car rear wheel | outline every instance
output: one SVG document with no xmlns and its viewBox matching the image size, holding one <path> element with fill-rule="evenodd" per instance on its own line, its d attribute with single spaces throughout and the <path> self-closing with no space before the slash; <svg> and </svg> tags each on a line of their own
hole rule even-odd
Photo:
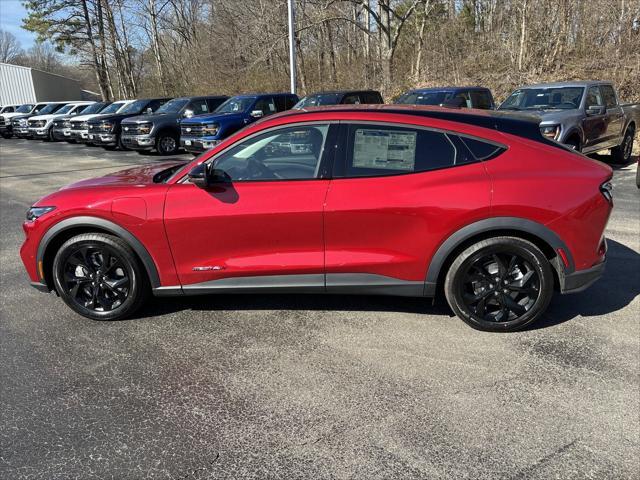
<svg viewBox="0 0 640 480">
<path fill-rule="evenodd" d="M 553 294 L 553 276 L 550 263 L 542 252 L 532 243 L 516 237 L 494 237 L 474 244 L 462 251 L 453 262 L 446 275 L 444 288 L 447 301 L 456 315 L 473 328 L 488 331 L 513 331 L 522 329 L 539 319 L 548 306 Z"/>
<path fill-rule="evenodd" d="M 82 316 L 97 320 L 117 320 L 131 315 L 144 303 L 148 290 L 146 275 L 130 247 L 119 238 L 101 233 L 79 234 L 65 242 L 55 255 L 53 266 L 53 278 L 56 291 L 67 305 Z"/>
<path fill-rule="evenodd" d="M 616 163 L 626 164 L 630 159 L 632 152 L 633 148 L 634 136 L 634 132 L 632 128 L 628 128 L 623 139 L 622 143 L 617 147 L 611 149 L 613 160 Z"/>
<path fill-rule="evenodd" d="M 156 141 L 156 148 L 157 152 L 161 155 L 172 155 L 177 153 L 179 145 L 178 140 L 174 134 L 168 133 L 160 133 Z"/>
</svg>

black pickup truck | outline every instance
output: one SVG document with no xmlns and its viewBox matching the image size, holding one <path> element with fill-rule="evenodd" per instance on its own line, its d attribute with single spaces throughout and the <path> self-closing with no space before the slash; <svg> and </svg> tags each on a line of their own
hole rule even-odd
<svg viewBox="0 0 640 480">
<path fill-rule="evenodd" d="M 555 140 L 583 153 L 587 154 L 610 148 L 615 163 L 625 163 L 629 161 L 633 147 L 634 136 L 640 123 L 640 104 L 621 104 L 611 82 L 595 81 L 573 81 L 541 84 L 521 87 L 514 91 L 498 108 L 502 111 L 523 111 L 535 114 L 540 117 L 540 130 L 545 137 Z"/>
<path fill-rule="evenodd" d="M 181 97 L 170 100 L 153 113 L 128 118 L 122 121 L 122 134 L 121 139 L 124 146 L 130 149 L 136 150 L 141 153 L 155 149 L 160 155 L 171 155 L 178 152 L 180 145 L 180 120 L 184 118 L 190 118 L 196 115 L 201 115 L 213 112 L 221 104 L 229 98 L 226 96 L 201 96 L 197 97 Z"/>
</svg>

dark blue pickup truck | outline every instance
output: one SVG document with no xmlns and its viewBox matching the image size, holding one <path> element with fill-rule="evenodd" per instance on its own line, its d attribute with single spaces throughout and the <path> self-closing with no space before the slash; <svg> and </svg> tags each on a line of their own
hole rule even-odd
<svg viewBox="0 0 640 480">
<path fill-rule="evenodd" d="M 488 109 L 495 109 L 495 103 L 491 92 L 488 88 L 482 87 L 439 87 L 437 88 L 427 88 L 412 90 L 407 92 L 399 97 L 394 103 L 399 104 L 426 105 L 465 108 Z"/>
<path fill-rule="evenodd" d="M 181 128 L 180 144 L 187 151 L 196 154 L 212 148 L 226 138 L 237 131 L 260 118 L 292 108 L 298 102 L 298 98 L 295 94 L 283 93 L 271 93 L 269 94 L 245 94 L 236 96 L 229 99 L 221 105 L 211 114 L 195 116 L 191 118 L 181 120 L 180 124 Z"/>
</svg>

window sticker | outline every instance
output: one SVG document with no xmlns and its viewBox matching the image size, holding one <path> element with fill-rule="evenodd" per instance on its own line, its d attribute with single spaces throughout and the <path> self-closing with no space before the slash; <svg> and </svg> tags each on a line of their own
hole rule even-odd
<svg viewBox="0 0 640 480">
<path fill-rule="evenodd" d="M 353 166 L 357 168 L 389 169 L 394 170 L 413 171 L 415 166 L 417 132 L 405 132 L 371 129 L 357 129 L 355 133 L 353 161 Z"/>
</svg>

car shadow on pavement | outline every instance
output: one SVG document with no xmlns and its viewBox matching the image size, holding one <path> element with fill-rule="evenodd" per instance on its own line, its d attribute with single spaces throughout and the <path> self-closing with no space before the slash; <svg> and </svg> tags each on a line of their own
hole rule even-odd
<svg viewBox="0 0 640 480">
<path fill-rule="evenodd" d="M 597 154 L 592 154 L 588 155 L 588 157 L 599 161 L 609 165 L 612 169 L 617 170 L 625 168 L 638 162 L 640 156 L 630 156 L 628 163 L 617 163 L 613 162 L 611 154 L 599 154 L 595 153 Z"/>
<path fill-rule="evenodd" d="M 604 275 L 595 283 L 583 292 L 567 295 L 555 295 L 547 312 L 542 319 L 532 325 L 530 329 L 539 329 L 561 324 L 578 316 L 589 317 L 607 315 L 622 309 L 631 303 L 640 293 L 640 254 L 627 246 L 608 239 L 607 264 Z"/>
<path fill-rule="evenodd" d="M 264 310 L 287 311 L 295 310 L 332 311 L 394 312 L 424 314 L 454 317 L 444 298 L 438 298 L 434 305 L 431 298 L 308 294 L 232 294 L 186 297 L 156 298 L 150 305 L 139 312 L 136 318 L 159 316 L 184 310 L 203 311 L 223 311 Z M 605 275 L 584 292 L 570 295 L 555 295 L 547 313 L 531 329 L 545 328 L 560 324 L 579 316 L 589 317 L 610 314 L 627 306 L 640 292 L 640 254 L 617 242 L 608 240 L 608 261 Z"/>
</svg>

